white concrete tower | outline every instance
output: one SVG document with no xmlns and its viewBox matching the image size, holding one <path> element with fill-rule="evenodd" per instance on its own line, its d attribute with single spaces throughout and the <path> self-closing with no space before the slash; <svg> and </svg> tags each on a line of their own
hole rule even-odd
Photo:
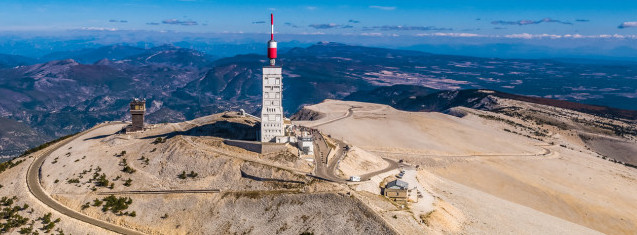
<svg viewBox="0 0 637 235">
<path fill-rule="evenodd" d="M 261 121 L 261 142 L 275 142 L 277 136 L 284 136 L 284 119 L 282 105 L 282 68 L 275 65 L 275 60 L 277 55 L 276 50 L 276 42 L 273 38 L 273 17 L 271 14 L 271 39 L 268 43 L 268 56 L 270 60 L 270 66 L 263 66 L 262 104 Z"/>
</svg>

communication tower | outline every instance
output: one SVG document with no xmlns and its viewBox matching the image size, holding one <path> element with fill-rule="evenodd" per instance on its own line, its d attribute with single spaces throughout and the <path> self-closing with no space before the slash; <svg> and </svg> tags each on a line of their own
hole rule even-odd
<svg viewBox="0 0 637 235">
<path fill-rule="evenodd" d="M 261 142 L 275 142 L 277 136 L 284 136 L 284 118 L 282 106 L 282 69 L 280 66 L 276 66 L 275 62 L 277 55 L 277 43 L 274 39 L 273 20 L 273 16 L 271 13 L 271 37 L 269 42 L 268 40 L 268 56 L 270 64 L 263 67 L 262 103 L 261 120 Z"/>
</svg>

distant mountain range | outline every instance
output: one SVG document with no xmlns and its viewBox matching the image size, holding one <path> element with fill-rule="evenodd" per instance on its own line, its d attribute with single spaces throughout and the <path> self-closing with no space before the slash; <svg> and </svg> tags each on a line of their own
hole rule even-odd
<svg viewBox="0 0 637 235">
<path fill-rule="evenodd" d="M 355 92 L 342 99 L 346 100 L 375 103 L 386 104 L 398 109 L 409 111 L 432 112 L 430 111 L 444 112 L 451 108 L 459 106 L 494 111 L 489 105 L 488 99 L 495 97 L 520 101 L 544 105 L 576 111 L 612 119 L 616 119 L 637 120 L 637 111 L 631 110 L 625 110 L 603 106 L 591 105 L 568 101 L 510 94 L 497 91 L 489 90 L 472 89 L 462 90 L 442 91 L 424 87 L 409 85 L 393 85 L 395 86 L 381 87 L 367 91 L 361 91 Z"/>
<path fill-rule="evenodd" d="M 33 142 L 23 141 L 25 149 L 39 141 L 80 131 L 103 121 L 129 119 L 127 105 L 132 97 L 147 98 L 147 120 L 154 123 L 180 121 L 223 111 L 243 109 L 254 114 L 260 113 L 261 67 L 267 63 L 263 55 L 248 54 L 222 58 L 195 50 L 170 46 L 164 46 L 147 49 L 128 46 L 114 45 L 99 48 L 53 53 L 36 60 L 20 56 L 0 55 L 0 116 L 9 121 L 22 121 L 26 136 L 5 137 L 14 141 L 1 144 L 6 149 L 25 138 Z M 284 109 L 289 116 L 305 105 L 318 103 L 327 98 L 361 100 L 387 104 L 407 110 L 429 110 L 418 106 L 434 107 L 438 110 L 455 105 L 459 100 L 437 104 L 429 95 L 451 90 L 480 89 L 498 90 L 506 93 L 567 100 L 622 109 L 637 110 L 637 65 L 625 64 L 609 64 L 573 63 L 551 60 L 492 59 L 462 56 L 439 55 L 415 51 L 353 46 L 336 43 L 320 43 L 304 48 L 292 48 L 281 54 L 278 63 L 284 67 Z M 602 109 L 599 113 L 615 112 L 620 115 L 623 111 Z"/>
</svg>

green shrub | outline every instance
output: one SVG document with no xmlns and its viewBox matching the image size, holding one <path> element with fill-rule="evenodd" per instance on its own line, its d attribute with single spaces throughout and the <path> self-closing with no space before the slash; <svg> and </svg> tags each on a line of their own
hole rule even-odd
<svg viewBox="0 0 637 235">
<path fill-rule="evenodd" d="M 67 183 L 71 184 L 74 183 L 80 183 L 79 179 L 75 178 L 67 180 Z"/>
<path fill-rule="evenodd" d="M 190 173 L 186 176 L 193 178 L 197 177 L 198 175 L 198 173 L 193 172 L 195 171 L 190 171 L 192 172 Z"/>
<path fill-rule="evenodd" d="M 101 210 L 105 212 L 110 210 L 112 212 L 116 214 L 120 213 L 124 210 L 128 209 L 129 205 L 132 204 L 132 199 L 128 197 L 119 197 L 119 198 L 113 195 L 103 198 L 102 201 L 105 202 Z"/>
<path fill-rule="evenodd" d="M 109 185 L 109 181 L 104 173 L 100 175 L 98 173 L 94 173 L 93 181 L 94 181 L 96 186 L 101 187 L 106 187 Z"/>
<path fill-rule="evenodd" d="M 126 173 L 132 174 L 136 172 L 136 170 L 131 167 L 127 165 L 121 170 Z"/>
<path fill-rule="evenodd" d="M 14 162 L 13 159 L 6 162 L 0 163 L 0 173 L 4 172 L 6 170 L 14 167 L 18 165 L 23 162 L 24 162 L 24 159 L 19 160 Z"/>
<path fill-rule="evenodd" d="M 132 181 L 133 180 L 129 178 L 129 179 L 126 180 L 124 184 L 124 186 L 128 187 L 131 186 Z"/>
<path fill-rule="evenodd" d="M 102 201 L 96 198 L 93 202 L 93 206 L 98 207 L 102 205 L 103 203 Z"/>
</svg>

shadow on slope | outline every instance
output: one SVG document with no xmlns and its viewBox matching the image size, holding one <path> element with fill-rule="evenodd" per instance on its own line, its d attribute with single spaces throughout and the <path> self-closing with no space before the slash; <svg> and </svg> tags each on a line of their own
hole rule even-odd
<svg viewBox="0 0 637 235">
<path fill-rule="evenodd" d="M 241 123 L 226 121 L 225 120 L 194 127 L 190 129 L 183 131 L 178 131 L 172 132 L 165 134 L 149 136 L 143 139 L 154 139 L 161 137 L 171 138 L 178 135 L 195 136 L 208 136 L 221 138 L 226 139 L 243 140 L 247 140 L 252 141 L 257 139 L 257 134 L 259 130 L 259 125 L 253 124 Z"/>
</svg>

